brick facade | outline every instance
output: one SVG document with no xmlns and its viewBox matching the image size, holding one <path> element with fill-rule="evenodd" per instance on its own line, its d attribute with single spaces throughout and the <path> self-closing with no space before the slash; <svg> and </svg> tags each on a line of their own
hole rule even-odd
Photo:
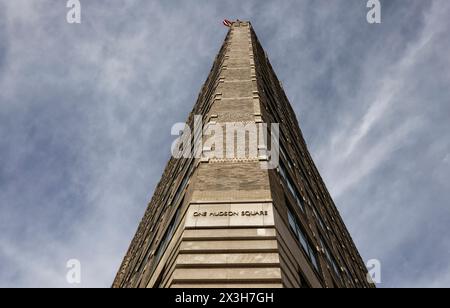
<svg viewBox="0 0 450 308">
<path fill-rule="evenodd" d="M 217 123 L 223 125 L 228 122 L 251 123 L 280 123 L 281 166 L 274 170 L 262 170 L 260 162 L 265 159 L 258 154 L 241 159 L 229 158 L 213 159 L 174 159 L 170 160 L 113 283 L 113 287 L 333 287 L 372 287 L 367 283 L 365 266 L 309 154 L 294 112 L 249 22 L 234 22 L 217 57 L 188 121 L 192 128 L 194 115 L 202 115 L 203 123 Z"/>
</svg>

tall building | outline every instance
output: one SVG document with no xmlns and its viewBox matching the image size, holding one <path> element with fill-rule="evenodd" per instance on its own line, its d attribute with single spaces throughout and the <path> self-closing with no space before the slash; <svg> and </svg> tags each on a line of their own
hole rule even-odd
<svg viewBox="0 0 450 308">
<path fill-rule="evenodd" d="M 226 38 L 187 122 L 192 129 L 200 119 L 204 129 L 211 125 L 224 126 L 228 123 L 254 124 L 265 123 L 279 123 L 279 141 L 271 134 L 271 147 L 279 148 L 279 163 L 276 168 L 263 168 L 263 163 L 270 160 L 268 148 L 258 140 L 257 144 L 249 139 L 250 133 L 246 134 L 245 157 L 211 156 L 204 153 L 213 151 L 218 144 L 211 147 L 202 146 L 202 156 L 183 158 L 171 157 L 114 281 L 113 287 L 171 287 L 175 288 L 190 287 L 294 287 L 298 288 L 345 287 L 372 287 L 367 281 L 365 265 L 357 250 L 309 153 L 294 112 L 249 22 L 236 21 L 232 23 Z M 194 145 L 199 139 L 204 143 L 207 137 L 195 133 L 189 139 Z M 180 143 L 180 150 L 188 148 Z"/>
</svg>

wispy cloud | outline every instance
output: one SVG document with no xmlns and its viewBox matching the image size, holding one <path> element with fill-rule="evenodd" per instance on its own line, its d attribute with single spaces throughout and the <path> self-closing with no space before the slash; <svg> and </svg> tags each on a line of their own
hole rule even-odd
<svg viewBox="0 0 450 308">
<path fill-rule="evenodd" d="M 444 157 L 443 161 L 446 163 L 450 163 L 450 154 L 448 154 Z"/>
</svg>

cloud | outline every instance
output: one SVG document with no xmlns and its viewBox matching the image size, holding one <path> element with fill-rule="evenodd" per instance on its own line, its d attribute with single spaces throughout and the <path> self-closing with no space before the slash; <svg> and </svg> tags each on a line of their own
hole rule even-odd
<svg viewBox="0 0 450 308">
<path fill-rule="evenodd" d="M 367 25 L 365 3 L 358 1 L 248 1 L 244 2 L 198 1 L 194 5 L 188 1 L 109 1 L 107 5 L 91 1 L 82 1 L 82 24 L 67 25 L 65 17 L 67 11 L 64 1 L 0 1 L 0 286 L 46 286 L 69 287 L 65 280 L 66 260 L 78 258 L 82 266 L 82 286 L 109 287 L 168 158 L 172 141 L 170 129 L 173 123 L 186 120 L 226 33 L 220 22 L 224 18 L 250 19 L 294 107 L 313 156 L 361 252 L 366 259 L 377 258 L 382 261 L 384 286 L 449 286 L 447 233 L 449 224 L 448 158 L 450 151 L 449 96 L 450 60 L 443 51 L 450 48 L 448 33 L 450 6 L 446 1 L 411 1 L 407 6 L 402 3 L 383 1 L 383 24 Z"/>
<path fill-rule="evenodd" d="M 444 157 L 443 161 L 446 163 L 449 163 L 450 161 L 450 154 L 448 154 Z"/>
</svg>

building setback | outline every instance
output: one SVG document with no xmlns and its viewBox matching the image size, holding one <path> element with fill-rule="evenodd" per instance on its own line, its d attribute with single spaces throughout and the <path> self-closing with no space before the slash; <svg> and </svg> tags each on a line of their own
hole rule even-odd
<svg viewBox="0 0 450 308">
<path fill-rule="evenodd" d="M 373 287 L 366 281 L 367 270 L 309 153 L 294 112 L 262 48 L 250 23 L 238 21 L 233 23 L 187 122 L 193 128 L 195 115 L 201 115 L 204 124 L 244 123 L 279 123 L 279 167 L 274 169 L 263 169 L 260 164 L 268 159 L 263 147 L 259 147 L 257 152 L 242 158 L 171 158 L 157 187 L 113 283 L 113 287 L 171 288 L 208 287 L 256 287 L 320 288 L 325 287 Z"/>
</svg>

